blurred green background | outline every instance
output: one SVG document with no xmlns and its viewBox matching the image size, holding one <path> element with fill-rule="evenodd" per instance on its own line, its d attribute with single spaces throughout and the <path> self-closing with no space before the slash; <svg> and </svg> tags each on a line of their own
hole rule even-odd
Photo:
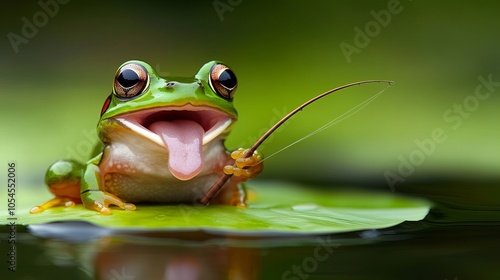
<svg viewBox="0 0 500 280">
<path fill-rule="evenodd" d="M 240 83 L 234 100 L 240 118 L 227 142 L 228 148 L 248 147 L 281 117 L 306 100 L 329 89 L 351 82 L 368 79 L 389 79 L 397 82 L 361 111 L 330 128 L 270 158 L 260 178 L 284 181 L 305 181 L 329 186 L 370 187 L 430 198 L 436 205 L 424 221 L 381 232 L 372 231 L 332 239 L 341 241 L 341 246 L 312 276 L 340 275 L 350 279 L 491 279 L 498 274 L 498 233 L 500 185 L 500 68 L 499 3 L 495 1 L 413 1 L 409 0 L 341 1 L 266 1 L 228 0 L 192 1 L 123 1 L 32 0 L 28 1 L 2 1 L 0 5 L 0 61 L 1 119 L 0 156 L 6 175 L 7 161 L 17 161 L 18 200 L 26 202 L 39 194 L 33 188 L 43 189 L 43 178 L 46 168 L 57 159 L 72 157 L 84 161 L 90 151 L 101 107 L 110 92 L 116 68 L 129 59 L 148 61 L 162 75 L 193 76 L 205 62 L 216 59 L 225 62 L 235 71 Z M 231 252 L 233 247 L 196 245 L 189 239 L 189 246 L 158 247 L 153 243 L 141 249 L 127 243 L 124 251 L 100 247 L 108 242 L 77 245 L 37 239 L 19 227 L 19 275 L 35 275 L 24 279 L 38 278 L 42 275 L 83 275 L 78 255 L 96 247 L 111 264 L 116 258 L 151 261 L 151 271 L 159 267 L 156 261 L 173 254 L 207 255 L 206 260 L 215 260 L 219 250 Z M 318 128 L 381 91 L 386 86 L 379 84 L 351 88 L 328 97 L 301 112 L 267 141 L 260 151 L 269 155 Z M 257 272 L 262 263 L 262 275 L 284 277 L 283 272 L 309 258 L 317 245 L 300 246 L 298 241 L 295 247 L 265 245 L 250 252 L 255 261 L 237 265 Z M 486 96 L 481 100 L 474 95 L 480 84 L 478 77 L 494 81 L 489 92 L 484 86 L 479 91 Z M 434 131 L 441 131 L 440 143 L 429 144 Z M 401 180 L 391 186 L 386 179 L 388 171 Z M 415 142 L 426 143 L 427 155 Z M 347 44 L 353 53 L 345 54 Z M 51 3 L 46 9 L 39 3 Z M 109 263 L 96 261 L 97 266 Z M 71 267 L 65 261 L 75 261 Z"/>
<path fill-rule="evenodd" d="M 280 117 L 308 99 L 333 87 L 364 79 L 391 79 L 397 83 L 363 110 L 327 130 L 292 147 L 268 160 L 262 178 L 324 182 L 345 182 L 377 185 L 389 188 L 384 173 L 388 171 L 398 174 L 398 165 L 419 149 L 414 141 L 431 137 L 434 128 L 442 129 L 447 137 L 415 167 L 415 171 L 404 181 L 498 181 L 500 161 L 500 85 L 487 98 L 473 103 L 479 75 L 500 82 L 500 47 L 498 1 L 455 2 L 411 1 L 385 1 L 241 1 L 153 2 L 121 1 L 107 2 L 71 1 L 57 6 L 58 11 L 44 17 L 43 9 L 37 1 L 1 2 L 0 80 L 2 96 L 0 104 L 2 136 L 0 140 L 2 162 L 13 160 L 18 162 L 18 176 L 24 185 L 43 185 L 43 173 L 53 161 L 73 155 L 83 161 L 89 144 L 88 135 L 95 129 L 102 103 L 110 92 L 114 73 L 120 64 L 130 59 L 139 59 L 151 63 L 162 75 L 191 76 L 206 62 L 216 59 L 223 61 L 232 67 L 240 81 L 234 102 L 240 114 L 238 123 L 227 142 L 228 147 L 249 146 Z M 382 90 L 384 85 L 368 85 L 349 89 L 329 97 L 300 113 L 266 143 L 261 152 L 268 155 L 312 131 Z M 29 36 L 23 36 L 24 18 L 39 25 Z M 463 114 L 449 112 L 465 101 L 469 109 Z M 342 42 L 358 49 L 347 57 L 341 47 Z M 12 33 L 24 37 L 23 43 L 12 44 Z M 447 113 L 456 118 L 452 121 L 444 118 Z M 375 14 L 382 18 L 383 23 L 377 23 Z M 357 28 L 368 36 L 363 40 Z"/>
</svg>

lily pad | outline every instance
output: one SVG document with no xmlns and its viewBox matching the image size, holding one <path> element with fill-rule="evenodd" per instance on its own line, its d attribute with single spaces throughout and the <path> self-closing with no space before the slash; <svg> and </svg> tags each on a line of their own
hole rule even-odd
<svg viewBox="0 0 500 280">
<path fill-rule="evenodd" d="M 311 187 L 272 182 L 256 182 L 249 185 L 249 200 L 247 209 L 240 209 L 232 206 L 210 205 L 206 207 L 194 205 L 156 205 L 138 204 L 136 211 L 126 211 L 113 207 L 112 215 L 103 216 L 80 205 L 71 208 L 59 207 L 47 210 L 39 214 L 29 214 L 29 207 L 17 211 L 17 223 L 21 225 L 34 225 L 52 222 L 75 221 L 85 221 L 101 227 L 117 230 L 162 231 L 187 231 L 228 232 L 244 234 L 285 234 L 293 233 L 306 234 L 331 233 L 384 228 L 396 225 L 405 221 L 415 221 L 423 219 L 430 209 L 430 204 L 424 200 L 400 196 L 388 193 L 350 192 L 335 190 L 319 190 Z M 7 216 L 3 215 L 2 219 L 6 221 Z"/>
</svg>

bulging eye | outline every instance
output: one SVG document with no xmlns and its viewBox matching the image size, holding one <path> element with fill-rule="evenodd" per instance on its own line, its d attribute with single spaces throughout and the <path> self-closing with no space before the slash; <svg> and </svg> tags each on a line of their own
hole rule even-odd
<svg viewBox="0 0 500 280">
<path fill-rule="evenodd" d="M 125 65 L 120 68 L 116 74 L 114 81 L 114 94 L 121 98 L 131 98 L 140 95 L 147 88 L 149 81 L 149 77 L 147 72 L 145 68 L 141 65 L 135 63 L 131 63 Z"/>
<path fill-rule="evenodd" d="M 225 65 L 221 64 L 215 64 L 210 71 L 210 85 L 214 91 L 224 98 L 228 99 L 232 99 L 236 89 L 237 85 L 237 80 L 235 75 L 231 69 Z"/>
</svg>

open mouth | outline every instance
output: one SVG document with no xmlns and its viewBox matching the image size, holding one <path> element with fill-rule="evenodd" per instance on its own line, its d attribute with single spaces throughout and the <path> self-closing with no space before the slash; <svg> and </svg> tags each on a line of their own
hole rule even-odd
<svg viewBox="0 0 500 280">
<path fill-rule="evenodd" d="M 208 143 L 227 130 L 232 122 L 233 118 L 227 114 L 221 111 L 207 107 L 188 105 L 176 107 L 165 107 L 148 109 L 117 116 L 116 120 L 121 123 L 126 127 L 139 134 L 166 148 L 169 155 L 168 163 L 170 172 L 177 178 L 181 180 L 188 180 L 199 174 L 203 168 L 203 161 L 202 148 L 204 144 Z"/>
</svg>

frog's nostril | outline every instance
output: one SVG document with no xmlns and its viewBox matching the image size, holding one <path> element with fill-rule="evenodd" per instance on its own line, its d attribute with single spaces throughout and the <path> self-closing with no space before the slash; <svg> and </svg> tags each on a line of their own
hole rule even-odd
<svg viewBox="0 0 500 280">
<path fill-rule="evenodd" d="M 199 87 L 203 89 L 204 87 L 202 83 L 198 81 L 197 83 Z"/>
<path fill-rule="evenodd" d="M 167 81 L 166 88 L 170 88 L 168 89 L 175 87 L 173 86 L 177 83 L 173 82 L 168 82 Z"/>
</svg>

